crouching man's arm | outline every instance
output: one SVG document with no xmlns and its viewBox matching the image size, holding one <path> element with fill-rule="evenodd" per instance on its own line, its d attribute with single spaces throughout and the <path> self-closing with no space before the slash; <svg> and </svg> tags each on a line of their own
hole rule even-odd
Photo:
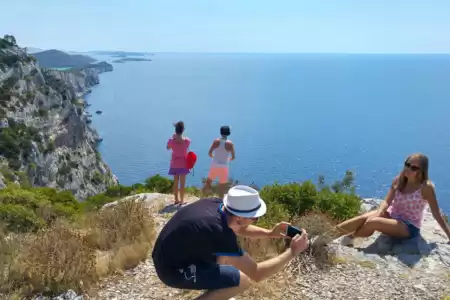
<svg viewBox="0 0 450 300">
<path fill-rule="evenodd" d="M 243 256 L 227 257 L 223 257 L 226 261 L 226 263 L 232 265 L 244 273 L 254 281 L 258 282 L 265 279 L 270 276 L 275 274 L 281 270 L 287 263 L 306 249 L 308 245 L 308 237 L 306 231 L 303 230 L 302 236 L 296 235 L 291 241 L 290 248 L 276 257 L 259 263 L 256 263 L 246 252 Z"/>
<path fill-rule="evenodd" d="M 239 235 L 244 237 L 257 238 L 287 238 L 287 236 L 285 235 L 287 228 L 290 224 L 286 222 L 282 222 L 275 225 L 276 226 L 272 229 L 267 229 L 254 225 L 250 225 L 244 228 L 242 228 L 236 233 Z"/>
</svg>

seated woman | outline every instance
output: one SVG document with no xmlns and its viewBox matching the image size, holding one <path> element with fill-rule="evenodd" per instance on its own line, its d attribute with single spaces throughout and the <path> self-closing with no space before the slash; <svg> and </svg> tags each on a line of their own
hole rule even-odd
<svg viewBox="0 0 450 300">
<path fill-rule="evenodd" d="M 341 223 L 337 227 L 343 234 L 348 234 L 342 238 L 342 244 L 347 245 L 353 245 L 353 237 L 369 237 L 376 231 L 378 231 L 392 237 L 403 239 L 407 239 L 417 237 L 420 233 L 420 229 L 423 219 L 427 203 L 430 208 L 433 216 L 450 240 L 450 228 L 441 213 L 438 205 L 433 184 L 428 178 L 428 169 L 429 161 L 426 155 L 420 154 L 413 154 L 407 158 L 404 164 L 404 168 L 399 175 L 395 178 L 385 199 L 381 204 L 378 210 L 369 212 Z"/>
</svg>

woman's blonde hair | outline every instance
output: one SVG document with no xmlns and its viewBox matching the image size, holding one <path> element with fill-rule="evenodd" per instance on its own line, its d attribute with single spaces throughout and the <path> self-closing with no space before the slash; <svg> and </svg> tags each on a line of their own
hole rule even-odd
<svg viewBox="0 0 450 300">
<path fill-rule="evenodd" d="M 429 179 L 428 174 L 429 164 L 429 160 L 427 156 L 421 153 L 416 153 L 407 157 L 405 161 L 405 164 L 409 162 L 412 159 L 418 159 L 419 161 L 419 165 L 420 169 L 418 173 L 417 174 L 418 178 L 421 183 L 427 182 Z M 399 175 L 395 185 L 394 184 L 395 189 L 401 192 L 403 191 L 407 184 L 408 180 L 408 179 L 405 175 L 405 169 L 403 168 Z"/>
</svg>

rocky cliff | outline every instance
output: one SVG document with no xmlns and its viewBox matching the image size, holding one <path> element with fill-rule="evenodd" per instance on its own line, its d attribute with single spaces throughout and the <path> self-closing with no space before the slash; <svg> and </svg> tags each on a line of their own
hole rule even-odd
<svg viewBox="0 0 450 300">
<path fill-rule="evenodd" d="M 68 71 L 59 71 L 40 68 L 36 60 L 16 45 L 14 40 L 1 39 L 0 44 L 0 154 L 2 158 L 1 169 L 6 181 L 14 181 L 35 186 L 48 186 L 72 191 L 80 199 L 103 191 L 117 181 L 96 150 L 98 135 L 96 131 L 89 126 L 90 120 L 85 110 L 86 104 L 82 97 L 89 92 L 91 87 L 99 83 L 99 74 L 102 69 L 90 68 Z"/>
</svg>

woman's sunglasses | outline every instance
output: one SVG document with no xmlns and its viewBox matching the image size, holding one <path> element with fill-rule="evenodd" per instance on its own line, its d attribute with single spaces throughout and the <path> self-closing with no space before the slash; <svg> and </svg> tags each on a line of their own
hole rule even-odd
<svg viewBox="0 0 450 300">
<path fill-rule="evenodd" d="M 420 169 L 420 167 L 418 166 L 412 165 L 408 162 L 405 162 L 405 167 L 411 170 L 412 171 L 419 171 Z"/>
</svg>

